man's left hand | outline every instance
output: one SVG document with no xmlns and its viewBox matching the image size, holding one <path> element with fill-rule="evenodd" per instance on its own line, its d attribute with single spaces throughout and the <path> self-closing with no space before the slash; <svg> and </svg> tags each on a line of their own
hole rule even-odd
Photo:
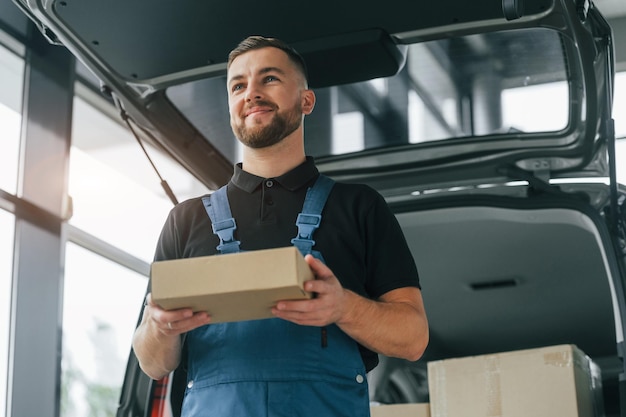
<svg viewBox="0 0 626 417">
<path fill-rule="evenodd" d="M 288 300 L 279 301 L 272 311 L 275 316 L 301 325 L 316 326 L 323 326 L 339 322 L 348 308 L 349 292 L 343 288 L 331 270 L 321 261 L 308 254 L 305 259 L 316 277 L 315 280 L 305 281 L 304 286 L 305 291 L 315 293 L 314 298 L 307 300 L 286 301 Z"/>
</svg>

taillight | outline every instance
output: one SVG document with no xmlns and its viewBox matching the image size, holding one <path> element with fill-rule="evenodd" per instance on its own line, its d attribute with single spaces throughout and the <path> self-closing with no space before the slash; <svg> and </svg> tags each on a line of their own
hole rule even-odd
<svg viewBox="0 0 626 417">
<path fill-rule="evenodd" d="M 168 375 L 160 380 L 156 381 L 154 386 L 152 398 L 152 404 L 150 417 L 171 417 L 172 415 L 171 408 L 169 400 L 169 383 L 170 379 Z"/>
</svg>

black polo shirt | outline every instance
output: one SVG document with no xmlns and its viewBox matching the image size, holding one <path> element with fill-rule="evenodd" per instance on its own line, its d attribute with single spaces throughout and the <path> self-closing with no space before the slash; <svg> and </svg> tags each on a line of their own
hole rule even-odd
<svg viewBox="0 0 626 417">
<path fill-rule="evenodd" d="M 321 224 L 313 236 L 316 243 L 314 249 L 321 252 L 327 264 L 344 287 L 371 299 L 376 299 L 387 292 L 402 287 L 419 287 L 417 269 L 402 232 L 396 219 L 379 193 L 365 185 L 336 183 L 323 210 Z M 237 225 L 234 237 L 241 242 L 241 249 L 246 251 L 291 246 L 291 239 L 297 235 L 296 217 L 302 209 L 307 189 L 312 186 L 319 174 L 312 158 L 307 158 L 306 162 L 280 177 L 272 178 L 262 178 L 243 171 L 240 164 L 236 166 L 234 174 L 228 185 L 228 197 L 232 213 Z M 199 197 L 182 202 L 172 209 L 163 228 L 156 250 L 155 260 L 178 259 L 216 254 L 219 239 L 212 231 L 210 220 Z M 369 371 L 377 362 L 377 354 L 362 348 L 363 359 Z"/>
</svg>

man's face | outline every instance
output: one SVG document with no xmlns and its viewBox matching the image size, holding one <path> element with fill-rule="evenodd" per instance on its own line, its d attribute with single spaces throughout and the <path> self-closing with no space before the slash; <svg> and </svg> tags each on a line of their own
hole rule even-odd
<svg viewBox="0 0 626 417">
<path fill-rule="evenodd" d="M 303 115 L 310 112 L 306 103 L 307 109 L 303 110 L 303 93 L 306 89 L 303 77 L 285 53 L 279 49 L 270 47 L 245 52 L 235 59 L 228 70 L 229 107 L 231 126 L 235 135 L 246 146 L 253 148 L 262 148 L 271 146 L 281 141 L 300 127 Z"/>
</svg>

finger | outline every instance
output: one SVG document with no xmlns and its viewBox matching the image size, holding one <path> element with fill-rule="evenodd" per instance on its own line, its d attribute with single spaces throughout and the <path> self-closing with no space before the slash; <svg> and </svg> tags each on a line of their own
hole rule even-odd
<svg viewBox="0 0 626 417">
<path fill-rule="evenodd" d="M 150 311 L 149 316 L 160 330 L 166 333 L 171 330 L 170 327 L 174 325 L 174 323 L 182 322 L 190 319 L 194 317 L 194 312 L 189 308 L 174 310 L 165 310 L 155 304 L 147 307 Z"/>
<path fill-rule="evenodd" d="M 304 284 L 304 291 L 321 293 L 331 291 L 334 284 L 339 282 L 330 268 L 329 268 L 321 261 L 311 255 L 306 255 L 305 259 L 314 274 L 316 279 L 307 281 Z"/>
<path fill-rule="evenodd" d="M 303 287 L 304 285 L 304 290 L 310 293 L 315 293 L 319 295 L 327 293 L 331 291 L 332 287 L 328 281 L 321 279 L 313 280 L 305 281 Z"/>
<path fill-rule="evenodd" d="M 210 323 L 211 321 L 211 317 L 208 313 L 204 311 L 200 311 L 193 314 L 193 316 L 185 322 L 185 329 L 187 330 L 196 328 Z"/>
<path fill-rule="evenodd" d="M 317 310 L 320 306 L 320 299 L 311 299 L 309 300 L 299 300 L 283 301 L 279 301 L 276 305 L 273 310 L 277 310 L 283 312 L 301 312 L 305 313 Z"/>
<path fill-rule="evenodd" d="M 179 320 L 171 319 L 170 321 L 160 322 L 158 326 L 161 331 L 166 334 L 178 334 L 187 332 L 210 323 L 211 319 L 207 312 L 202 311 L 195 313 L 190 317 Z"/>
<path fill-rule="evenodd" d="M 318 279 L 334 275 L 333 274 L 332 271 L 320 260 L 309 254 L 305 255 L 305 260 L 315 275 Z"/>
<path fill-rule="evenodd" d="M 292 309 L 282 310 L 277 307 L 272 309 L 272 313 L 277 317 L 301 325 L 308 325 L 319 326 L 329 324 L 328 315 L 323 312 L 318 310 L 306 311 L 303 309 Z"/>
<path fill-rule="evenodd" d="M 145 297 L 144 301 L 144 305 L 145 307 L 150 306 L 154 306 L 155 304 L 152 299 L 151 293 L 148 293 Z"/>
<path fill-rule="evenodd" d="M 211 323 L 211 318 L 207 311 L 194 312 L 191 308 L 186 308 L 174 310 L 165 310 L 153 301 L 150 292 L 146 297 L 145 302 L 146 308 L 150 308 L 151 312 L 150 317 L 155 322 L 156 326 L 162 333 L 170 335 L 185 333 L 194 329 Z"/>
<path fill-rule="evenodd" d="M 152 298 L 151 293 L 148 293 L 145 298 L 144 303 L 144 308 L 148 308 L 153 309 L 157 311 L 165 312 L 167 310 L 165 310 L 158 305 Z"/>
<path fill-rule="evenodd" d="M 191 308 L 184 308 L 169 310 L 164 309 L 155 302 L 154 302 L 152 298 L 151 293 L 148 293 L 145 299 L 144 305 L 153 308 L 158 311 L 162 314 L 167 314 L 174 313 L 175 315 L 174 319 L 181 320 L 179 319 L 191 317 L 194 313 Z"/>
</svg>

